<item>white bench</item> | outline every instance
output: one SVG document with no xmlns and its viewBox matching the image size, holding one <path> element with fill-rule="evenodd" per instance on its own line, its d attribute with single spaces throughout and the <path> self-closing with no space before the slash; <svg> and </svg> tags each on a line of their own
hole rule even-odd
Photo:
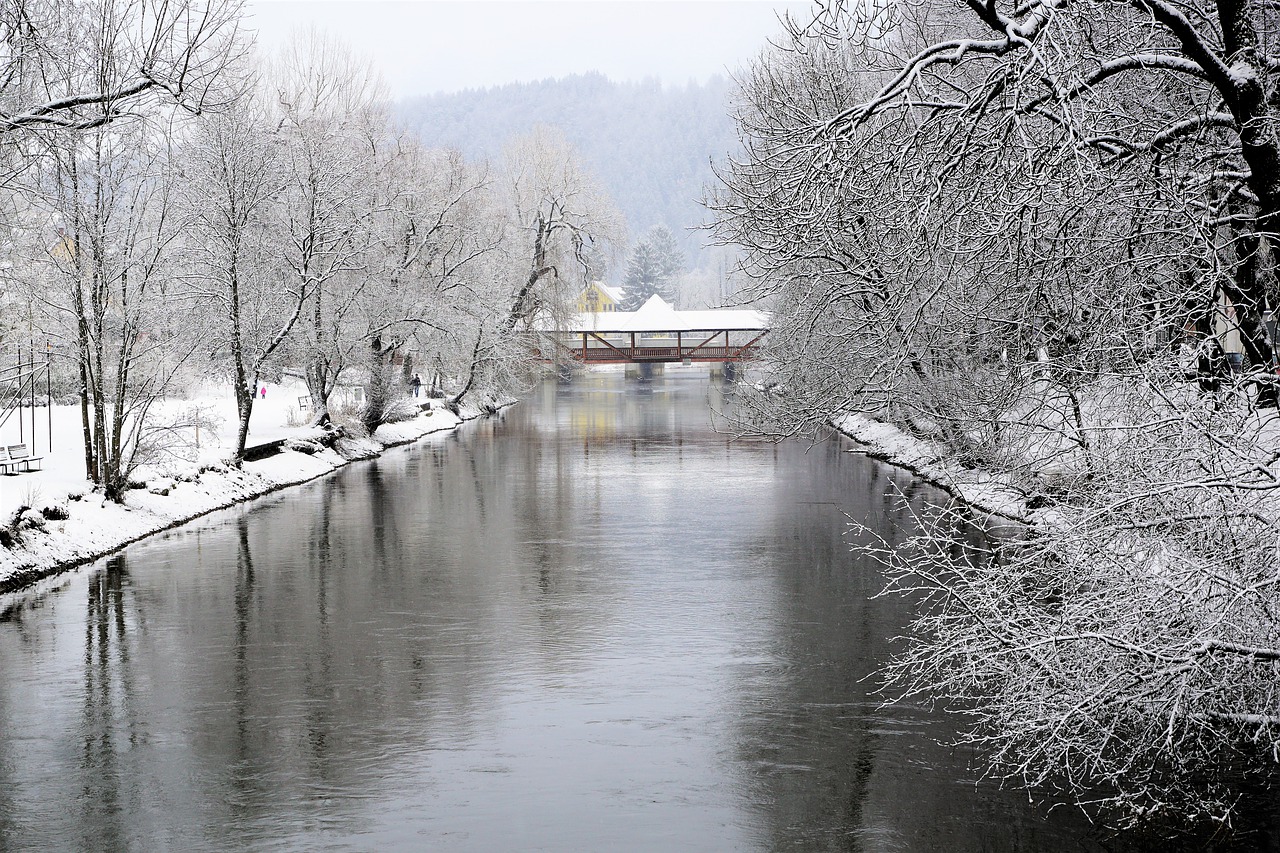
<svg viewBox="0 0 1280 853">
<path fill-rule="evenodd" d="M 2 451 L 4 455 L 0 455 L 0 467 L 13 470 L 14 472 L 25 471 L 30 472 L 32 463 L 42 467 L 42 456 L 32 454 L 27 445 L 23 443 L 10 445 Z"/>
</svg>

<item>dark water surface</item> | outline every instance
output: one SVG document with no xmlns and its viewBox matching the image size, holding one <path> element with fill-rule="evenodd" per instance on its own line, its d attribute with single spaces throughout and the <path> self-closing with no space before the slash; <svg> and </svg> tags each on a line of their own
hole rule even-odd
<svg viewBox="0 0 1280 853">
<path fill-rule="evenodd" d="M 1129 849 L 1128 843 L 1096 836 L 1074 813 L 1029 805 L 1026 794 L 976 782 L 969 755 L 938 745 L 952 722 L 916 708 L 879 709 L 868 675 L 885 659 L 909 612 L 903 601 L 873 597 L 882 580 L 848 553 L 845 513 L 892 539 L 909 524 L 899 491 L 928 499 L 910 480 L 828 443 L 815 446 L 734 441 L 711 430 L 708 405 L 725 406 L 724 388 L 697 371 L 674 371 L 646 386 L 609 373 L 541 391 L 503 416 L 427 441 L 134 547 L 48 591 L 11 599 L 0 629 L 0 850 L 1076 851 Z"/>
</svg>

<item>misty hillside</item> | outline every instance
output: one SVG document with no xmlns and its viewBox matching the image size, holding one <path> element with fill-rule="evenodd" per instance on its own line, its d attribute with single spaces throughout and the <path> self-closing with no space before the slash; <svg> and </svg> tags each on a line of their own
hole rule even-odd
<svg viewBox="0 0 1280 853">
<path fill-rule="evenodd" d="M 665 87 L 656 80 L 633 83 L 614 83 L 598 73 L 478 90 L 408 99 L 397 104 L 400 119 L 428 144 L 456 147 L 469 157 L 497 157 L 508 139 L 527 133 L 536 123 L 558 126 L 612 196 L 625 217 L 633 240 L 655 224 L 666 224 L 681 240 L 691 266 L 699 265 L 695 253 L 705 237 L 689 230 L 708 218 L 699 202 L 704 186 L 713 180 L 710 160 L 720 161 L 738 145 L 726 105 L 731 82 L 721 77 L 681 87 Z"/>
</svg>

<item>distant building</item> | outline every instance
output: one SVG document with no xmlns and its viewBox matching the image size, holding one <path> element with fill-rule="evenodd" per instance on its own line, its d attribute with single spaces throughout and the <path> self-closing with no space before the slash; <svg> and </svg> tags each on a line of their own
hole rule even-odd
<svg viewBox="0 0 1280 853">
<path fill-rule="evenodd" d="M 592 281 L 580 295 L 577 302 L 576 309 L 579 313 L 598 313 L 619 311 L 623 296 L 622 288 L 607 285 L 600 281 Z"/>
<path fill-rule="evenodd" d="M 75 260 L 77 254 L 76 241 L 61 228 L 57 229 L 58 238 L 57 242 L 49 248 L 49 254 L 59 265 L 68 264 Z"/>
</svg>

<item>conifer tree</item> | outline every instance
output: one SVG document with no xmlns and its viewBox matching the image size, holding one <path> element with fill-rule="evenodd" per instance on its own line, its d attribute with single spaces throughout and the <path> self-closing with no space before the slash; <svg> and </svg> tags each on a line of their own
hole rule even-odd
<svg viewBox="0 0 1280 853">
<path fill-rule="evenodd" d="M 624 282 L 625 293 L 621 308 L 628 311 L 637 310 L 655 293 L 670 304 L 676 301 L 675 281 L 684 268 L 684 258 L 669 229 L 662 225 L 655 225 L 633 249 L 628 259 Z"/>
</svg>

